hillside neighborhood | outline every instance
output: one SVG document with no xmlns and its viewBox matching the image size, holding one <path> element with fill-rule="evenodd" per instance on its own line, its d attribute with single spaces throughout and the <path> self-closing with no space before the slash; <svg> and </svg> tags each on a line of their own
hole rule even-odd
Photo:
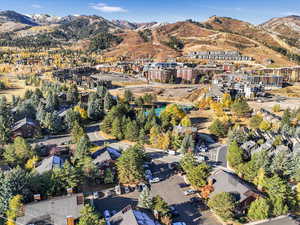
<svg viewBox="0 0 300 225">
<path fill-rule="evenodd" d="M 76 16 L 24 15 L 14 11 L 0 11 L 0 225 L 196 225 L 296 225 L 300 223 L 300 18 L 296 16 L 276 18 L 257 26 L 233 18 L 213 16 L 203 23 L 190 20 L 167 24 L 155 22 L 149 23 L 134 23 L 118 20 L 107 20 L 99 16 Z"/>
</svg>

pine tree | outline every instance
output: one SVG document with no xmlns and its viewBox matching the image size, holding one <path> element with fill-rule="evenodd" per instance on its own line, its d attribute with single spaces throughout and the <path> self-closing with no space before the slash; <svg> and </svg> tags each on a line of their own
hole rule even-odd
<svg viewBox="0 0 300 225">
<path fill-rule="evenodd" d="M 139 131 L 138 126 L 136 122 L 137 121 L 131 121 L 127 123 L 126 126 L 125 138 L 128 140 L 133 141 L 137 141 L 139 136 Z"/>
<path fill-rule="evenodd" d="M 106 168 L 108 169 L 105 169 L 104 178 L 104 183 L 107 184 L 112 184 L 114 181 L 114 176 L 110 168 Z"/>
<path fill-rule="evenodd" d="M 149 188 L 146 186 L 145 186 L 139 197 L 138 203 L 138 207 L 147 209 L 151 209 L 153 205 L 153 198 L 151 197 Z"/>
<path fill-rule="evenodd" d="M 212 134 L 217 136 L 218 137 L 225 137 L 227 133 L 227 129 L 223 123 L 218 119 L 216 119 L 216 121 L 215 119 L 211 125 L 210 124 L 209 130 L 211 133 Z"/>
<path fill-rule="evenodd" d="M 107 112 L 108 111 L 115 105 L 116 105 L 115 99 L 113 97 L 109 92 L 107 92 L 104 98 L 104 108 Z"/>
<path fill-rule="evenodd" d="M 270 214 L 270 206 L 268 201 L 264 198 L 259 198 L 257 199 L 251 203 L 248 213 L 248 217 L 252 220 L 263 220 L 269 218 Z"/>
<path fill-rule="evenodd" d="M 122 140 L 124 137 L 122 130 L 122 124 L 120 118 L 116 117 L 113 121 L 112 126 L 111 134 L 116 138 L 119 140 Z"/>
<path fill-rule="evenodd" d="M 229 145 L 228 149 L 227 158 L 228 162 L 231 167 L 236 169 L 239 165 L 243 163 L 243 156 L 244 152 L 243 151 L 238 145 L 236 141 L 234 141 Z"/>
<path fill-rule="evenodd" d="M 88 204 L 84 206 L 80 212 L 80 217 L 78 225 L 100 225 L 100 221 L 98 216 L 95 211 L 94 208 Z"/>
<path fill-rule="evenodd" d="M 230 193 L 226 192 L 222 192 L 220 193 L 215 195 L 210 198 L 208 202 L 208 206 L 219 216 L 225 220 L 225 221 L 233 218 L 234 216 L 234 211 L 236 202 L 234 196 Z"/>
<path fill-rule="evenodd" d="M 62 178 L 65 183 L 67 189 L 68 188 L 73 188 L 73 189 L 77 187 L 80 183 L 80 175 L 77 169 L 74 167 L 68 162 L 68 161 L 64 163 L 64 166 L 62 170 L 63 178 Z"/>
<path fill-rule="evenodd" d="M 156 126 L 155 126 L 151 128 L 150 133 L 150 142 L 152 146 L 157 146 L 158 142 L 157 143 L 158 139 L 158 138 L 160 134 L 159 128 Z"/>
</svg>

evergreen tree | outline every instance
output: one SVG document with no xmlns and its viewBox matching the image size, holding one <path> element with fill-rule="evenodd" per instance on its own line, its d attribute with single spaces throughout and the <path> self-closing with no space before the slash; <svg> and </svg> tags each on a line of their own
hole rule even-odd
<svg viewBox="0 0 300 225">
<path fill-rule="evenodd" d="M 57 112 L 49 112 L 45 114 L 45 118 L 42 122 L 45 128 L 52 134 L 57 134 L 63 130 L 64 129 L 61 117 L 59 116 Z"/>
<path fill-rule="evenodd" d="M 90 142 L 88 136 L 85 134 L 80 138 L 78 143 L 77 144 L 76 150 L 73 157 L 73 161 L 75 162 L 75 160 L 79 160 L 87 156 L 89 156 L 90 152 Z"/>
<path fill-rule="evenodd" d="M 138 201 L 138 207 L 147 209 L 151 209 L 153 205 L 153 198 L 151 197 L 149 188 L 146 185 L 143 189 L 143 190 L 140 195 Z"/>
<path fill-rule="evenodd" d="M 158 142 L 158 138 L 160 134 L 160 131 L 158 127 L 156 126 L 155 126 L 151 128 L 150 133 L 150 142 L 152 146 L 157 146 Z"/>
<path fill-rule="evenodd" d="M 248 115 L 252 111 L 246 100 L 243 98 L 238 98 L 240 99 L 235 100 L 233 104 L 231 105 L 231 109 L 233 113 L 234 113 L 238 116 L 244 116 Z"/>
<path fill-rule="evenodd" d="M 101 225 L 100 222 L 99 218 L 94 209 L 95 208 L 91 208 L 93 207 L 87 204 L 81 209 L 80 214 L 80 218 L 78 224 L 79 225 Z"/>
<path fill-rule="evenodd" d="M 73 188 L 73 189 L 77 187 L 80 183 L 80 175 L 77 169 L 74 167 L 68 162 L 68 161 L 64 163 L 64 166 L 62 170 L 63 178 L 62 178 L 65 183 L 67 189 L 68 188 Z"/>
<path fill-rule="evenodd" d="M 226 192 L 222 192 L 220 193 L 215 195 L 210 198 L 208 202 L 208 206 L 219 216 L 225 220 L 225 221 L 233 218 L 235 214 L 234 211 L 236 203 L 236 201 L 234 197 L 231 193 Z"/>
<path fill-rule="evenodd" d="M 133 146 L 123 151 L 121 157 L 119 157 L 116 164 L 117 166 L 118 176 L 120 183 L 125 184 L 139 183 L 144 177 L 144 170 L 142 165 L 143 165 L 144 160 L 145 156 L 143 148 L 142 150 L 139 146 Z"/>
<path fill-rule="evenodd" d="M 212 168 L 205 163 L 200 163 L 200 164 L 187 171 L 187 177 L 189 181 L 194 187 L 199 188 L 204 187 L 207 183 L 207 178 L 209 177 L 211 169 Z"/>
<path fill-rule="evenodd" d="M 195 146 L 195 142 L 192 135 L 190 134 L 186 134 L 182 141 L 181 148 L 181 152 L 184 153 L 189 152 L 187 151 L 194 152 Z"/>
<path fill-rule="evenodd" d="M 269 218 L 270 214 L 270 207 L 268 201 L 264 198 L 259 198 L 257 199 L 251 203 L 248 213 L 249 214 L 247 214 L 250 219 L 255 221 L 256 220 L 263 220 Z"/>
<path fill-rule="evenodd" d="M 104 183 L 107 184 L 112 184 L 114 181 L 114 176 L 111 169 L 110 168 L 106 168 L 108 169 L 105 169 L 104 178 Z"/>
<path fill-rule="evenodd" d="M 170 208 L 167 203 L 161 196 L 158 195 L 153 198 L 153 209 L 157 212 L 162 216 L 164 216 L 168 214 L 169 214 L 170 210 Z"/>
<path fill-rule="evenodd" d="M 97 94 L 93 93 L 89 95 L 89 97 L 87 113 L 88 113 L 88 117 L 91 119 L 96 120 L 100 119 L 103 115 L 103 109 L 104 107 L 101 99 L 99 98 L 98 98 Z"/>
<path fill-rule="evenodd" d="M 225 125 L 218 119 L 216 119 L 216 121 L 215 119 L 211 125 L 210 124 L 209 130 L 211 133 L 212 134 L 217 136 L 218 137 L 225 137 L 227 133 L 227 129 Z"/>
<path fill-rule="evenodd" d="M 83 126 L 82 128 L 78 122 L 74 122 L 71 132 L 72 142 L 74 143 L 78 143 L 83 136 L 85 135 L 85 130 L 84 132 Z"/>
<path fill-rule="evenodd" d="M 108 111 L 115 105 L 116 105 L 115 99 L 113 97 L 109 92 L 107 92 L 104 98 L 104 108 L 107 112 Z"/>
<path fill-rule="evenodd" d="M 120 118 L 116 117 L 113 121 L 112 126 L 111 134 L 116 138 L 119 140 L 121 140 L 125 137 L 124 136 L 122 129 L 122 124 Z"/>
<path fill-rule="evenodd" d="M 140 144 L 143 145 L 147 142 L 147 138 L 145 130 L 142 128 L 141 128 L 139 132 L 139 138 L 138 139 Z"/>
<path fill-rule="evenodd" d="M 9 145 L 5 147 L 5 150 L 3 155 L 7 162 L 12 163 L 10 164 L 24 165 L 27 160 L 31 158 L 34 154 L 34 152 L 30 145 L 28 144 L 26 140 L 21 137 L 17 137 L 16 139 L 15 137 L 14 143 Z"/>
<path fill-rule="evenodd" d="M 228 162 L 231 167 L 236 169 L 239 165 L 243 163 L 243 156 L 244 152 L 243 151 L 238 145 L 236 141 L 234 141 L 229 145 L 228 149 L 227 158 Z"/>
<path fill-rule="evenodd" d="M 136 121 L 131 121 L 126 124 L 125 138 L 128 140 L 133 141 L 137 141 L 139 136 L 139 129 L 137 124 Z"/>
</svg>

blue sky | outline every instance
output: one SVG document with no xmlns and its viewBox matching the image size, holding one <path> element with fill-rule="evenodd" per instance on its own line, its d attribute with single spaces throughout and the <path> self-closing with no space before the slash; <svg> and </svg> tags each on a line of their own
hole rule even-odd
<svg viewBox="0 0 300 225">
<path fill-rule="evenodd" d="M 24 14 L 41 13 L 47 13 L 60 16 L 79 14 L 90 15 L 99 15 L 109 19 L 125 19 L 130 21 L 143 22 L 155 21 L 164 22 L 171 22 L 189 19 L 203 21 L 212 15 L 227 16 L 251 22 L 257 24 L 264 22 L 269 19 L 275 17 L 279 17 L 293 14 L 300 15 L 300 5 L 299 0 L 0 0 L 0 10 L 14 10 Z"/>
</svg>

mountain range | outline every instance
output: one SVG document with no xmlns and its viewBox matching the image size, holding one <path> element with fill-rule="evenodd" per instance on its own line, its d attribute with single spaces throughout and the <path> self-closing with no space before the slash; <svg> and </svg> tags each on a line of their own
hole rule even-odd
<svg viewBox="0 0 300 225">
<path fill-rule="evenodd" d="M 164 60 L 171 57 L 181 56 L 193 51 L 224 50 L 236 50 L 245 55 L 253 57 L 257 63 L 264 64 L 271 58 L 276 65 L 284 66 L 295 65 L 300 62 L 300 17 L 295 15 L 284 17 L 274 18 L 259 25 L 254 25 L 250 23 L 228 17 L 211 16 L 207 21 L 201 22 L 189 20 L 172 23 L 160 23 L 156 22 L 142 23 L 136 23 L 123 20 L 115 20 L 111 21 L 99 16 L 91 16 L 77 15 L 61 17 L 46 15 L 25 15 L 12 11 L 2 11 L 0 14 L 0 45 L 20 45 L 20 43 L 27 43 L 34 39 L 36 45 L 48 43 L 48 45 L 73 46 L 80 47 L 81 42 L 85 43 L 81 48 L 85 48 L 87 43 L 98 41 L 109 40 L 109 43 L 104 45 L 100 44 L 101 49 L 105 49 L 105 54 L 109 56 L 126 56 L 131 58 L 152 57 L 158 60 Z"/>
</svg>

